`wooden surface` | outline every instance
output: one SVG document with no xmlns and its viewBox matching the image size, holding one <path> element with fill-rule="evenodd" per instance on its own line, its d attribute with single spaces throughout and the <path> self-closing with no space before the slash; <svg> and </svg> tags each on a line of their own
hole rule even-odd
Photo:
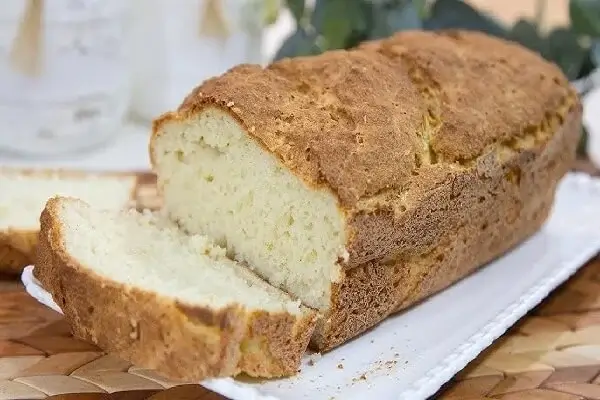
<svg viewBox="0 0 600 400">
<path fill-rule="evenodd" d="M 443 399 L 564 400 L 600 399 L 600 257 L 596 257 L 512 330 L 464 370 L 435 397 Z M 41 305 L 27 295 L 18 282 L 0 282 L 0 399 L 104 399 L 135 400 L 148 399 L 217 400 L 223 398 L 196 385 L 175 386 L 152 371 L 138 368 L 104 353 L 94 346 L 74 339 L 60 315 Z"/>
<path fill-rule="evenodd" d="M 33 399 L 77 399 L 90 400 L 94 399 L 137 400 L 145 399 L 160 400 L 175 399 L 188 400 L 214 400 L 223 398 L 205 390 L 198 385 L 186 385 L 174 387 L 173 383 L 161 378 L 152 371 L 134 367 L 128 363 L 106 354 L 94 346 L 75 339 L 71 336 L 69 328 L 60 315 L 40 304 L 25 292 L 21 284 L 16 282 L 2 281 L 0 285 L 0 400 Z"/>
</svg>

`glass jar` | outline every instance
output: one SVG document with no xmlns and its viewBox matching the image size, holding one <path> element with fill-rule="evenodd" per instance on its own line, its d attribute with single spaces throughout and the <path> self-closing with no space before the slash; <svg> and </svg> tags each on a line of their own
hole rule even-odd
<svg viewBox="0 0 600 400">
<path fill-rule="evenodd" d="M 132 113 L 144 121 L 152 120 L 164 112 L 176 108 L 191 90 L 210 77 L 224 73 L 228 69 L 240 63 L 261 63 L 263 59 L 262 49 L 263 29 L 276 16 L 279 9 L 279 1 L 263 0 L 134 0 L 133 4 L 135 17 L 132 21 L 131 59 L 132 63 Z"/>
<path fill-rule="evenodd" d="M 0 150 L 23 155 L 49 156 L 75 152 L 103 144 L 116 134 L 129 105 L 128 64 L 126 57 L 126 30 L 129 1 L 119 0 L 3 0 L 0 9 L 0 135 Z M 37 71 L 15 62 L 15 53 L 29 52 L 40 61 Z M 36 51 L 36 42 L 40 44 Z"/>
</svg>

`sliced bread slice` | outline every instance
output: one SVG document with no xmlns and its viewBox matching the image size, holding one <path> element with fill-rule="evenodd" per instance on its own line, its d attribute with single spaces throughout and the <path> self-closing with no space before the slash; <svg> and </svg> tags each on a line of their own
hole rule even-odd
<svg viewBox="0 0 600 400">
<path fill-rule="evenodd" d="M 316 322 L 316 313 L 262 280 L 249 270 L 226 257 L 224 249 L 215 245 L 205 236 L 184 234 L 179 228 L 157 213 L 101 210 L 76 199 L 56 197 L 49 200 L 42 214 L 40 240 L 34 274 L 62 309 L 75 335 L 140 366 L 157 370 L 169 378 L 193 381 L 213 377 L 231 376 L 243 373 L 257 377 L 279 377 L 295 374 Z"/>
<path fill-rule="evenodd" d="M 155 180 L 152 174 L 118 173 L 95 173 L 61 170 L 30 170 L 11 168 L 0 168 L 0 272 L 11 274 L 19 274 L 26 265 L 32 263 L 38 234 L 40 214 L 49 198 L 56 195 L 73 196 L 84 200 L 94 205 L 109 209 L 119 209 L 136 203 L 137 192 L 140 187 L 146 187 L 145 182 Z"/>
</svg>

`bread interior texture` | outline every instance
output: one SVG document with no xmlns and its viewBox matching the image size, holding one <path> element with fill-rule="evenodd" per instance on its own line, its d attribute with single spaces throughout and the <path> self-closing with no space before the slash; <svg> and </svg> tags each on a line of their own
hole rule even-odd
<svg viewBox="0 0 600 400">
<path fill-rule="evenodd" d="M 67 251 L 81 266 L 106 279 L 180 301 L 186 304 L 210 307 L 216 309 L 232 305 L 241 305 L 250 310 L 285 311 L 295 314 L 300 313 L 300 304 L 285 294 L 269 285 L 246 268 L 226 258 L 224 249 L 214 245 L 207 237 L 200 235 L 187 235 L 161 215 L 149 212 L 125 211 L 120 212 L 96 209 L 79 200 L 70 199 L 60 202 L 61 236 Z"/>
<path fill-rule="evenodd" d="M 279 160 L 248 135 L 237 121 L 221 110 L 208 107 L 192 119 L 166 122 L 154 143 L 153 156 L 167 211 L 172 219 L 188 232 L 209 235 L 228 250 L 229 255 L 245 263 L 272 284 L 285 290 L 300 299 L 305 305 L 325 311 L 330 305 L 331 283 L 341 279 L 338 261 L 347 257 L 344 217 L 335 197 L 329 191 L 310 188 L 281 164 Z"/>
<path fill-rule="evenodd" d="M 131 196 L 135 181 L 135 177 L 104 176 L 99 178 L 91 174 L 85 177 L 65 177 L 58 174 L 30 174 L 26 175 L 15 172 L 4 172 L 0 177 L 0 228 L 13 228 L 35 230 L 39 229 L 39 220 L 40 214 L 49 198 L 55 196 L 72 196 L 106 209 L 121 209 L 127 204 Z"/>
</svg>

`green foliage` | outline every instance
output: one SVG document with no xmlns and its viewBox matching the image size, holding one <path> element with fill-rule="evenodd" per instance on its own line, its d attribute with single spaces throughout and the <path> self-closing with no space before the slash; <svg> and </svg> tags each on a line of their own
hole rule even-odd
<svg viewBox="0 0 600 400">
<path fill-rule="evenodd" d="M 600 1 L 596 0 L 571 0 L 569 4 L 569 12 L 572 28 L 577 34 L 586 35 L 593 37 L 600 37 Z"/>
<path fill-rule="evenodd" d="M 377 4 L 372 4 L 368 9 L 370 13 L 369 24 L 370 29 L 364 36 L 369 39 L 378 39 L 387 37 L 398 31 L 414 29 L 422 29 L 422 21 L 418 6 L 416 3 L 409 1 L 403 1 L 400 7 L 384 2 Z"/>
<path fill-rule="evenodd" d="M 424 23 L 425 28 L 429 30 L 450 29 L 459 28 L 464 29 L 481 31 L 496 36 L 503 37 L 507 36 L 506 28 L 496 21 L 490 16 L 482 12 L 477 10 L 468 4 L 460 0 L 438 0 L 429 5 L 429 11 Z"/>
<path fill-rule="evenodd" d="M 293 57 L 298 56 L 315 55 L 320 53 L 324 50 L 318 46 L 317 42 L 318 36 L 314 29 L 299 27 L 292 35 L 287 38 L 283 45 L 279 50 L 277 54 L 277 58 Z"/>
<path fill-rule="evenodd" d="M 291 12 L 293 16 L 296 21 L 300 21 L 302 20 L 305 13 L 306 5 L 306 4 L 305 0 L 287 0 L 286 3 L 287 6 Z"/>
<path fill-rule="evenodd" d="M 555 62 L 563 71 L 568 78 L 572 80 L 583 77 L 582 70 L 586 57 L 589 53 L 589 49 L 582 47 L 579 43 L 579 38 L 573 31 L 566 28 L 556 28 L 547 37 L 547 48 L 543 54 L 546 58 Z"/>
<path fill-rule="evenodd" d="M 285 0 L 297 23 L 297 28 L 283 44 L 276 55 L 276 59 L 301 55 L 314 55 L 328 50 L 354 47 L 363 41 L 387 37 L 398 31 L 420 29 L 430 30 L 449 29 L 463 29 L 480 31 L 520 43 L 558 65 L 570 80 L 585 78 L 600 64 L 600 0 L 569 0 L 569 26 L 557 27 L 549 31 L 543 29 L 546 0 L 537 0 L 537 11 L 534 19 L 521 19 L 511 26 L 504 25 L 491 16 L 460 0 L 316 0 L 314 8 L 308 9 L 305 0 Z"/>
<path fill-rule="evenodd" d="M 353 32 L 364 32 L 367 28 L 366 21 L 363 17 L 364 10 L 361 3 L 356 1 L 338 0 L 316 0 L 316 4 L 310 20 L 310 24 L 315 30 L 321 34 L 322 49 L 337 49 L 349 47 L 349 42 Z"/>
<path fill-rule="evenodd" d="M 461 29 L 476 30 L 515 41 L 539 53 L 547 59 L 556 63 L 570 79 L 580 78 L 590 72 L 591 68 L 588 61 L 596 62 L 600 51 L 593 45 L 595 40 L 600 37 L 600 0 L 571 0 L 569 10 L 571 24 L 566 27 L 558 27 L 547 33 L 541 28 L 546 1 L 538 1 L 539 9 L 535 20 L 519 20 L 512 26 L 505 26 L 493 17 L 460 0 L 316 0 L 314 8 L 308 10 L 305 0 L 287 0 L 287 5 L 297 21 L 297 29 L 283 45 L 275 58 L 319 53 L 327 50 L 353 47 L 365 40 L 387 37 L 398 31 L 416 29 L 436 30 L 457 28 Z"/>
</svg>

